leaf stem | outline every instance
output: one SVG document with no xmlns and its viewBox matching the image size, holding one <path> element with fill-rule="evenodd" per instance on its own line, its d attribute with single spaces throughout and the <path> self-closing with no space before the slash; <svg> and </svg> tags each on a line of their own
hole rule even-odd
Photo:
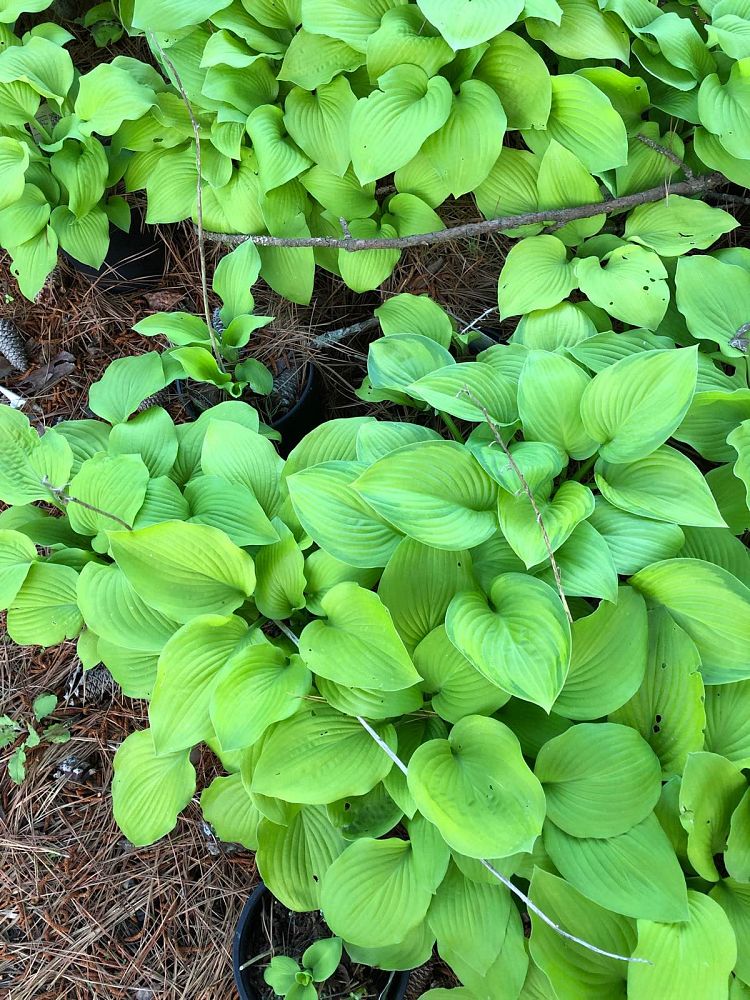
<svg viewBox="0 0 750 1000">
<path fill-rule="evenodd" d="M 465 443 L 463 435 L 451 415 L 443 411 L 438 410 L 437 412 L 454 439 L 461 444 Z"/>
<path fill-rule="evenodd" d="M 596 454 L 585 461 L 579 468 L 576 473 L 572 478 L 575 481 L 582 482 L 594 466 L 598 457 Z"/>
</svg>

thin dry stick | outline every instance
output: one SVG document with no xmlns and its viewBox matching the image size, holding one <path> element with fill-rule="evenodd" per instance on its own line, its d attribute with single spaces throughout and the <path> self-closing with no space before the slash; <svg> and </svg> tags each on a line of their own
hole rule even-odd
<svg viewBox="0 0 750 1000">
<path fill-rule="evenodd" d="M 529 897 L 514 885 L 511 880 L 500 873 L 486 860 L 480 859 L 481 864 L 511 892 L 515 895 L 535 914 L 548 926 L 565 939 L 570 940 L 593 952 L 602 956 L 629 963 L 652 964 L 648 959 L 631 957 L 621 955 L 603 950 L 581 938 L 575 936 L 566 931 L 557 924 L 532 902 Z M 374 741 L 400 771 L 406 776 L 408 772 L 407 766 L 369 723 L 362 716 L 356 716 L 357 720 Z M 279 621 L 274 622 L 299 648 L 299 639 L 285 624 Z"/>
<path fill-rule="evenodd" d="M 494 421 L 486 407 L 475 397 L 468 386 L 464 386 L 460 393 L 464 395 L 480 410 L 492 433 L 496 443 L 501 447 L 508 460 L 510 466 L 520 481 L 521 485 L 531 504 L 545 544 L 559 595 L 569 622 L 572 624 L 573 618 L 563 590 L 560 572 L 541 513 L 530 488 L 524 476 L 502 438 L 497 425 Z"/>
<path fill-rule="evenodd" d="M 726 178 L 718 172 L 698 177 L 690 177 L 682 181 L 590 204 L 559 209 L 516 214 L 444 229 L 435 232 L 395 238 L 362 239 L 356 238 L 313 237 L 287 238 L 265 235 L 204 233 L 207 241 L 236 245 L 248 240 L 260 246 L 295 248 L 321 248 L 342 249 L 352 252 L 379 249 L 399 249 L 448 242 L 458 239 L 469 238 L 532 224 L 563 224 L 604 214 L 625 211 L 639 205 L 662 200 L 670 194 L 690 196 L 703 193 L 727 183 Z"/>
<path fill-rule="evenodd" d="M 203 223 L 202 168 L 200 125 L 196 117 L 180 76 L 173 62 L 166 54 L 152 30 L 148 32 L 150 39 L 158 51 L 161 58 L 173 75 L 174 81 L 189 114 L 195 138 L 195 154 L 197 174 L 196 190 L 197 194 L 196 207 L 198 247 L 199 253 L 202 297 L 206 322 L 213 352 L 219 369 L 224 370 L 222 358 L 212 319 L 208 295 L 206 254 L 205 249 L 205 233 Z"/>
<path fill-rule="evenodd" d="M 638 133 L 635 137 L 642 143 L 660 154 L 672 162 L 678 168 L 682 170 L 687 180 L 690 181 L 694 180 L 694 174 L 691 168 L 672 150 L 660 143 L 643 134 Z"/>
<path fill-rule="evenodd" d="M 72 503 L 82 507 L 92 512 L 112 520 L 128 531 L 132 531 L 134 528 L 122 519 L 115 515 L 78 498 L 64 493 L 64 488 L 54 487 L 45 476 L 42 480 L 42 485 L 46 487 L 54 497 L 58 500 L 65 506 Z"/>
</svg>

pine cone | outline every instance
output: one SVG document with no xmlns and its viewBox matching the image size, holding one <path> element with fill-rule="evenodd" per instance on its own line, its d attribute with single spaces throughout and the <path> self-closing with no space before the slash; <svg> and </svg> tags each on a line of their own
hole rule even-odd
<svg viewBox="0 0 750 1000">
<path fill-rule="evenodd" d="M 167 389 L 162 389 L 143 400 L 138 406 L 136 412 L 141 413 L 153 406 L 165 406 L 169 399 L 169 394 Z"/>
<path fill-rule="evenodd" d="M 217 307 L 213 310 L 212 317 L 212 327 L 219 338 L 221 338 L 225 329 L 223 321 L 221 317 L 221 311 L 219 307 Z"/>
<path fill-rule="evenodd" d="M 25 342 L 21 333 L 12 321 L 7 319 L 0 319 L 0 353 L 16 371 L 23 372 L 29 368 L 29 362 L 26 352 Z"/>
</svg>

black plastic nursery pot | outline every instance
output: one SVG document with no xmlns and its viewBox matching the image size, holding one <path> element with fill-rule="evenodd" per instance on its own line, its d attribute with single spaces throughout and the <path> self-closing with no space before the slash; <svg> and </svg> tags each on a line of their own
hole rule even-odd
<svg viewBox="0 0 750 1000">
<path fill-rule="evenodd" d="M 296 402 L 285 414 L 271 420 L 270 426 L 283 436 L 278 449 L 284 457 L 312 430 L 325 420 L 324 382 L 320 371 L 314 364 L 309 363 L 301 394 Z"/>
<path fill-rule="evenodd" d="M 325 388 L 321 371 L 313 364 L 308 362 L 302 388 L 296 401 L 291 408 L 279 416 L 270 418 L 269 426 L 280 433 L 282 438 L 278 445 L 280 454 L 284 457 L 312 430 L 325 420 Z M 226 398 L 213 391 L 207 398 L 203 394 L 203 389 L 194 382 L 180 380 L 175 386 L 192 418 L 197 419 L 203 410 Z M 256 406 L 254 398 L 247 401 Z"/>
<path fill-rule="evenodd" d="M 154 227 L 141 227 L 141 220 L 134 211 L 130 233 L 125 233 L 111 226 L 109 250 L 102 265 L 98 270 L 67 255 L 67 259 L 74 269 L 88 276 L 101 289 L 109 292 L 122 294 L 155 287 L 163 277 L 166 261 L 166 249 L 164 241 L 159 237 Z"/>
<path fill-rule="evenodd" d="M 253 966 L 244 967 L 254 956 L 253 938 L 263 917 L 264 908 L 273 900 L 273 896 L 262 881 L 251 894 L 242 911 L 234 935 L 232 952 L 234 976 L 240 1000 L 260 1000 L 265 995 L 259 991 L 257 984 L 258 972 L 252 973 Z M 403 1000 L 409 983 L 410 972 L 397 972 L 392 974 L 380 973 L 383 977 L 391 976 L 384 988 L 378 987 L 377 997 L 381 1000 Z M 275 903 L 279 908 L 282 904 Z"/>
</svg>

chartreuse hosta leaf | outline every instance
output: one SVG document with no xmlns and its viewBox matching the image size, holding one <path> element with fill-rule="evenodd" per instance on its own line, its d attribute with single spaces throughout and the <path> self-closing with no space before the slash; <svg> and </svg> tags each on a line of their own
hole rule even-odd
<svg viewBox="0 0 750 1000">
<path fill-rule="evenodd" d="M 286 98 L 284 121 L 285 127 L 297 144 L 314 162 L 340 176 L 344 174 L 350 162 L 349 141 L 349 130 L 352 113 L 357 102 L 348 79 L 343 75 L 326 84 L 321 84 L 314 93 L 300 87 L 294 88 Z"/>
<path fill-rule="evenodd" d="M 738 881 L 746 883 L 750 882 L 750 840 L 747 836 L 750 832 L 750 793 L 747 789 L 732 815 L 725 853 L 725 865 L 730 875 Z"/>
<path fill-rule="evenodd" d="M 374 342 L 368 354 L 368 376 L 373 388 L 385 390 L 408 390 L 410 395 L 415 395 L 410 388 L 418 380 L 432 372 L 445 370 L 448 366 L 455 366 L 454 360 L 446 348 L 431 338 L 420 333 L 396 333 Z"/>
<path fill-rule="evenodd" d="M 129 532 L 121 531 L 110 532 L 109 537 L 112 555 L 135 591 L 149 606 L 179 622 L 186 622 L 197 615 L 208 613 L 227 614 L 239 608 L 252 593 L 255 586 L 255 572 L 252 558 L 217 529 L 202 525 L 169 521 Z"/>
<path fill-rule="evenodd" d="M 606 462 L 626 463 L 645 458 L 666 442 L 683 420 L 693 398 L 697 374 L 697 348 L 669 351 L 646 351 L 624 359 L 599 372 L 585 390 L 581 399 L 581 416 L 585 429 L 599 445 L 599 457 Z"/>
<path fill-rule="evenodd" d="M 0 533 L 0 606 L 6 610 L 17 594 L 27 575 L 32 563 L 37 562 L 37 550 L 33 542 L 24 534 L 17 531 L 2 529 Z"/>
<path fill-rule="evenodd" d="M 130 734 L 115 754 L 112 790 L 115 819 L 126 837 L 136 846 L 149 845 L 168 833 L 175 827 L 179 814 L 194 795 L 197 777 L 189 758 L 189 749 L 167 754 L 157 754 L 154 747 L 151 731 L 147 729 Z"/>
<path fill-rule="evenodd" d="M 617 573 L 609 548 L 600 534 L 585 520 L 578 524 L 569 537 L 556 551 L 555 558 L 560 576 L 562 590 L 567 596 L 574 597 L 602 598 L 613 603 L 617 598 Z M 552 565 L 534 570 L 537 576 L 551 585 L 556 585 L 555 575 Z"/>
<path fill-rule="evenodd" d="M 731 343 L 747 320 L 748 310 L 750 306 L 750 273 L 743 268 L 705 255 L 696 255 L 679 259 L 675 279 L 677 307 L 684 317 L 689 331 L 696 339 L 714 341 L 726 357 L 736 358 L 741 356 L 741 349 Z"/>
<path fill-rule="evenodd" d="M 149 716 L 154 745 L 158 753 L 174 752 L 193 745 L 214 735 L 209 710 L 212 693 L 219 674 L 247 634 L 247 624 L 238 616 L 201 615 L 182 627 L 168 641 L 161 653 L 157 670 L 157 677 L 149 709 Z"/>
<path fill-rule="evenodd" d="M 418 151 L 423 142 L 447 121 L 452 103 L 452 92 L 447 80 L 439 76 L 430 79 L 421 67 L 405 64 L 387 71 L 379 80 L 379 89 L 357 103 L 352 114 L 350 140 L 354 169 L 362 185 L 403 167 Z"/>
<path fill-rule="evenodd" d="M 160 653 L 165 644 L 179 627 L 178 623 L 150 607 L 134 590 L 123 573 L 117 566 L 89 563 L 83 569 L 77 582 L 77 598 L 80 609 L 88 628 L 101 638 L 120 647 L 138 652 L 156 654 Z"/>
<path fill-rule="evenodd" d="M 216 423 L 211 421 L 206 431 L 201 456 L 201 468 L 206 475 L 215 475 L 230 483 L 247 487 L 254 495 L 269 518 L 277 514 L 281 501 L 279 485 L 283 463 L 271 442 L 259 434 L 237 423 Z"/>
<path fill-rule="evenodd" d="M 330 866 L 323 878 L 321 892 L 321 906 L 326 914 L 326 921 L 333 931 L 355 944 L 378 948 L 398 943 L 424 919 L 436 889 L 444 876 L 449 857 L 447 847 L 435 829 L 426 836 L 415 836 L 415 827 L 428 825 L 421 819 L 410 822 L 410 840 L 362 838 L 349 846 Z"/>
<path fill-rule="evenodd" d="M 727 995 L 727 981 L 737 959 L 738 949 L 731 921 L 714 900 L 698 891 L 688 891 L 689 916 L 686 922 L 669 924 L 653 922 L 645 919 L 638 919 L 638 944 L 633 953 L 634 957 L 647 958 L 648 962 L 629 965 L 627 975 L 628 997 L 634 1000 L 645 1000 L 657 996 L 673 1000 L 693 994 L 711 1000 L 719 1000 Z"/>
<path fill-rule="evenodd" d="M 434 824 L 450 847 L 470 857 L 502 857 L 529 849 L 540 832 L 545 810 L 544 797 L 540 784 L 525 764 L 517 739 L 508 727 L 494 719 L 478 716 L 467 716 L 455 724 L 447 740 L 432 740 L 419 747 L 411 757 L 407 779 L 409 789 L 421 813 Z"/>
<path fill-rule="evenodd" d="M 511 907 L 509 892 L 502 886 L 474 882 L 466 878 L 452 862 L 445 877 L 438 889 L 428 911 L 427 922 L 436 936 L 438 950 L 442 958 L 450 964 L 466 962 L 477 975 L 484 977 L 503 949 Z"/>
<path fill-rule="evenodd" d="M 256 743 L 269 726 L 294 714 L 300 706 L 302 698 L 309 693 L 311 682 L 310 672 L 299 657 L 293 655 L 289 660 L 282 650 L 265 642 L 243 646 L 229 658 L 216 677 L 210 698 L 209 712 L 214 730 L 224 750 L 238 750 Z"/>
<path fill-rule="evenodd" d="M 570 628 L 558 596 L 551 587 L 539 580 L 516 573 L 505 573 L 493 582 L 488 597 L 474 590 L 456 595 L 446 612 L 446 628 L 449 638 L 483 675 L 510 694 L 549 709 L 562 689 L 570 661 Z"/>
<path fill-rule="evenodd" d="M 611 463 L 599 458 L 595 466 L 596 482 L 601 493 L 610 504 L 642 517 L 700 527 L 726 527 L 706 481 L 696 466 L 686 456 L 667 445 L 663 445 L 644 458 L 626 463 Z"/>
<path fill-rule="evenodd" d="M 549 558 L 549 549 L 556 550 L 568 539 L 578 524 L 590 516 L 594 508 L 594 496 L 588 488 L 572 480 L 563 483 L 554 495 L 545 499 L 536 497 L 536 506 L 542 518 L 547 536 L 546 540 L 540 529 L 538 518 L 528 496 L 524 492 L 517 495 L 501 492 L 498 499 L 500 528 L 512 548 L 529 569 Z"/>
<path fill-rule="evenodd" d="M 458 94 L 454 95 L 450 113 L 445 123 L 425 141 L 411 167 L 429 169 L 438 179 L 445 197 L 451 193 L 455 198 L 475 189 L 486 179 L 500 154 L 507 121 L 500 99 L 492 88 L 480 80 L 467 80 L 462 84 Z"/>
<path fill-rule="evenodd" d="M 359 568 L 382 567 L 387 563 L 403 536 L 363 499 L 353 485 L 368 466 L 348 460 L 315 464 L 289 477 L 286 482 L 297 517 L 308 532 L 329 555 Z"/>
<path fill-rule="evenodd" d="M 422 688 L 426 696 L 431 696 L 432 707 L 441 717 L 454 724 L 467 715 L 490 715 L 509 700 L 510 696 L 482 675 L 452 643 L 448 637 L 444 626 L 440 625 L 431 632 L 419 643 L 414 652 L 414 663 L 423 680 Z"/>
<path fill-rule="evenodd" d="M 352 841 L 365 837 L 377 838 L 390 832 L 403 818 L 403 812 L 390 796 L 382 783 L 363 796 L 351 796 L 330 804 L 327 808 L 329 818 L 345 839 Z"/>
<path fill-rule="evenodd" d="M 601 496 L 597 496 L 594 511 L 587 520 L 602 536 L 610 549 L 618 574 L 629 575 L 655 562 L 675 556 L 683 547 L 686 536 L 677 524 L 647 518 L 612 505 Z"/>
<path fill-rule="evenodd" d="M 555 996 L 560 1000 L 576 1000 L 624 996 L 628 964 L 592 951 L 560 937 L 532 911 L 531 917 L 532 929 L 530 948 L 532 958 L 555 985 Z M 530 889 L 530 897 L 541 910 L 560 926 L 603 951 L 628 956 L 636 946 L 636 928 L 634 920 L 605 908 L 586 898 L 566 881 L 539 868 L 535 868 Z M 553 993 L 531 993 L 528 1000 L 549 1000 Z"/>
<path fill-rule="evenodd" d="M 405 445 L 425 441 L 436 441 L 441 439 L 437 432 L 428 427 L 396 421 L 374 421 L 361 427 L 357 437 L 357 455 L 360 462 L 370 464 Z"/>
<path fill-rule="evenodd" d="M 696 393 L 693 402 L 680 426 L 674 433 L 674 437 L 689 444 L 703 457 L 713 462 L 733 462 L 740 448 L 733 448 L 732 441 L 739 442 L 746 433 L 743 429 L 743 421 L 750 429 L 750 389 L 738 389 L 730 392 L 720 390 Z"/>
<path fill-rule="evenodd" d="M 52 486 L 59 489 L 65 487 L 69 480 L 74 458 L 72 450 L 64 437 L 53 430 L 46 433 L 40 438 L 36 431 L 31 428 L 27 417 L 18 410 L 3 404 L 0 408 L 0 442 L 3 458 L 2 468 L 0 472 L 0 496 L 5 503 L 22 505 L 38 500 L 50 500 L 50 489 L 42 483 L 46 478 Z"/>
<path fill-rule="evenodd" d="M 48 647 L 76 637 L 80 632 L 83 622 L 76 596 L 78 573 L 69 566 L 43 562 L 35 562 L 29 568 L 25 578 L 9 607 L 7 617 L 7 628 L 9 636 L 19 645 L 39 645 Z"/>
<path fill-rule="evenodd" d="M 515 495 L 524 489 L 520 476 L 524 479 L 530 491 L 543 493 L 548 490 L 552 481 L 562 470 L 565 464 L 565 456 L 555 445 L 536 441 L 513 441 L 508 447 L 508 456 L 498 447 L 495 435 L 486 424 L 480 424 L 467 440 L 467 447 L 489 475 L 500 484 L 505 491 Z"/>
<path fill-rule="evenodd" d="M 292 802 L 311 804 L 322 804 L 350 795 L 366 794 L 391 770 L 392 762 L 355 719 L 347 717 L 324 704 L 301 709 L 293 717 L 275 726 L 265 743 L 253 777 L 253 791 Z M 377 729 L 382 739 L 395 751 L 396 745 L 395 731 L 391 725 L 378 725 Z"/>
<path fill-rule="evenodd" d="M 577 156 L 591 172 L 598 173 L 623 165 L 627 159 L 627 136 L 623 120 L 604 93 L 583 76 L 559 74 L 551 77 L 552 91 L 551 113 L 546 126 L 550 136 Z"/>
<path fill-rule="evenodd" d="M 651 813 L 661 794 L 661 771 L 659 760 L 642 737 L 631 728 L 610 723 L 580 723 L 545 744 L 537 757 L 534 771 L 545 792 L 548 819 L 567 833 L 577 837 L 609 838 L 627 832 Z"/>
<path fill-rule="evenodd" d="M 703 749 L 706 715 L 704 707 L 704 687 L 700 671 L 700 659 L 697 648 L 684 630 L 680 628 L 663 608 L 655 608 L 649 614 L 649 649 L 645 674 L 640 688 L 629 701 L 610 714 L 610 720 L 636 728 L 658 756 L 665 779 L 682 774 L 688 754 Z"/>
<path fill-rule="evenodd" d="M 531 310 L 548 308 L 556 305 L 568 296 L 571 291 L 578 286 L 575 266 L 569 262 L 565 245 L 556 236 L 544 235 L 528 238 L 514 245 L 508 254 L 499 279 L 499 305 L 502 318 L 523 314 Z"/>
<path fill-rule="evenodd" d="M 284 905 L 295 911 L 315 910 L 320 907 L 320 890 L 323 877 L 332 863 L 347 847 L 347 843 L 328 818 L 325 808 L 318 806 L 304 806 L 295 811 L 286 824 L 278 824 L 263 818 L 258 827 L 257 865 L 265 883 Z"/>
<path fill-rule="evenodd" d="M 647 661 L 647 616 L 645 602 L 638 592 L 629 587 L 620 587 L 616 604 L 602 602 L 593 614 L 576 619 L 571 626 L 572 650 L 569 672 L 560 693 L 551 710 L 569 719 L 598 719 L 622 705 L 638 690 L 643 678 Z"/>
<path fill-rule="evenodd" d="M 624 234 L 627 239 L 650 248 L 663 256 L 677 256 L 695 249 L 706 249 L 718 240 L 720 236 L 735 229 L 739 223 L 728 213 L 699 201 L 675 195 L 660 202 L 637 206 L 628 217 Z"/>
<path fill-rule="evenodd" d="M 300 638 L 300 653 L 308 667 L 316 674 L 343 685 L 373 690 L 396 691 L 418 684 L 420 679 L 398 634 L 388 611 L 378 596 L 352 582 L 344 582 L 329 590 L 320 601 L 326 620 L 312 622 L 304 630 Z"/>
<path fill-rule="evenodd" d="M 456 50 L 466 49 L 487 41 L 505 30 L 516 20 L 522 8 L 517 0 L 502 0 L 496 4 L 491 0 L 457 0 L 453 4 L 446 0 L 418 0 L 418 6 L 429 22 L 435 25 L 451 47 Z"/>
<path fill-rule="evenodd" d="M 221 840 L 232 843 L 239 843 L 250 850 L 258 850 L 258 825 L 262 817 L 243 785 L 240 774 L 236 773 L 225 777 L 216 777 L 212 782 L 201 794 L 200 803 L 205 821 L 210 825 Z"/>
<path fill-rule="evenodd" d="M 415 333 L 433 340 L 446 349 L 450 346 L 453 333 L 453 325 L 451 319 L 440 306 L 427 296 L 418 296 L 404 293 L 390 298 L 374 311 L 380 323 L 382 331 L 385 336 L 404 333 Z"/>
<path fill-rule="evenodd" d="M 470 555 L 467 551 L 449 552 L 424 545 L 407 537 L 401 542 L 386 566 L 378 590 L 379 597 L 389 611 L 399 635 L 408 649 L 413 650 L 427 634 L 443 622 L 448 606 L 457 592 L 470 589 L 474 586 Z"/>
<path fill-rule="evenodd" d="M 544 826 L 544 845 L 552 861 L 562 876 L 582 894 L 607 909 L 627 916 L 661 921 L 669 923 L 687 919 L 687 897 L 684 877 L 672 847 L 657 818 L 653 814 L 621 835 L 608 838 L 578 838 L 569 835 L 549 821 Z"/>
<path fill-rule="evenodd" d="M 727 443 L 736 452 L 737 458 L 733 466 L 734 475 L 744 484 L 748 501 L 748 507 L 750 507 L 750 420 L 742 420 L 744 421 L 727 436 Z"/>
<path fill-rule="evenodd" d="M 470 363 L 453 363 L 423 376 L 417 381 L 405 387 L 409 395 L 425 401 L 436 409 L 473 422 L 482 422 L 486 419 L 485 410 L 493 421 L 501 425 L 509 425 L 517 419 L 516 387 L 512 380 L 487 366 Z"/>
<path fill-rule="evenodd" d="M 430 77 L 454 59 L 454 52 L 437 30 L 427 23 L 418 7 L 408 4 L 394 7 L 384 13 L 378 29 L 367 40 L 367 69 L 371 80 L 375 81 L 388 70 L 403 64 L 419 65 Z"/>
<path fill-rule="evenodd" d="M 747 708 L 750 703 L 750 682 L 742 681 L 737 683 L 717 686 L 707 686 L 705 705 L 706 716 L 705 749 L 715 754 L 723 756 L 741 768 L 747 767 L 750 760 L 750 715 L 746 714 Z"/>
<path fill-rule="evenodd" d="M 666 270 L 656 253 L 643 247 L 626 244 L 609 251 L 602 261 L 593 256 L 579 260 L 576 266 L 577 285 L 590 301 L 623 322 L 655 331 L 663 319 L 670 299 Z"/>
<path fill-rule="evenodd" d="M 701 662 L 701 673 L 706 684 L 725 684 L 746 679 L 750 674 L 746 652 L 746 638 L 750 622 L 750 590 L 724 569 L 697 559 L 673 559 L 655 563 L 632 576 L 631 582 L 648 600 L 664 607 L 697 646 Z"/>
<path fill-rule="evenodd" d="M 274 518 L 273 526 L 279 540 L 259 549 L 255 558 L 257 581 L 254 597 L 255 603 L 261 614 L 270 619 L 286 619 L 295 611 L 299 610 L 305 606 L 304 592 L 306 584 L 304 572 L 304 557 L 292 532 L 280 518 Z"/>
<path fill-rule="evenodd" d="M 353 484 L 353 488 L 365 501 L 398 530 L 424 544 L 453 551 L 474 546 L 489 538 L 497 528 L 496 505 L 497 488 L 475 459 L 456 442 L 438 441 L 408 445 L 382 458 L 367 469 Z"/>
<path fill-rule="evenodd" d="M 432 955 L 436 937 L 431 931 L 427 922 L 424 921 L 407 933 L 402 942 L 381 948 L 358 947 L 350 942 L 345 943 L 346 951 L 353 961 L 373 967 L 387 968 L 399 971 L 408 971 L 425 963 Z"/>
<path fill-rule="evenodd" d="M 687 833 L 687 854 L 691 865 L 700 876 L 710 882 L 718 882 L 721 876 L 716 866 L 715 856 L 724 852 L 729 834 L 732 815 L 747 789 L 747 780 L 735 764 L 718 755 L 705 752 L 688 754 L 680 788 L 680 821 Z"/>
<path fill-rule="evenodd" d="M 575 459 L 589 458 L 596 449 L 596 441 L 587 431 L 581 418 L 581 400 L 590 380 L 589 376 L 577 365 L 566 357 L 552 353 L 547 350 L 531 350 L 528 355 L 521 373 L 518 388 L 518 407 L 526 439 L 552 443 Z M 555 385 L 556 404 L 553 410 L 549 405 L 549 397 L 547 387 L 550 383 Z"/>
</svg>

